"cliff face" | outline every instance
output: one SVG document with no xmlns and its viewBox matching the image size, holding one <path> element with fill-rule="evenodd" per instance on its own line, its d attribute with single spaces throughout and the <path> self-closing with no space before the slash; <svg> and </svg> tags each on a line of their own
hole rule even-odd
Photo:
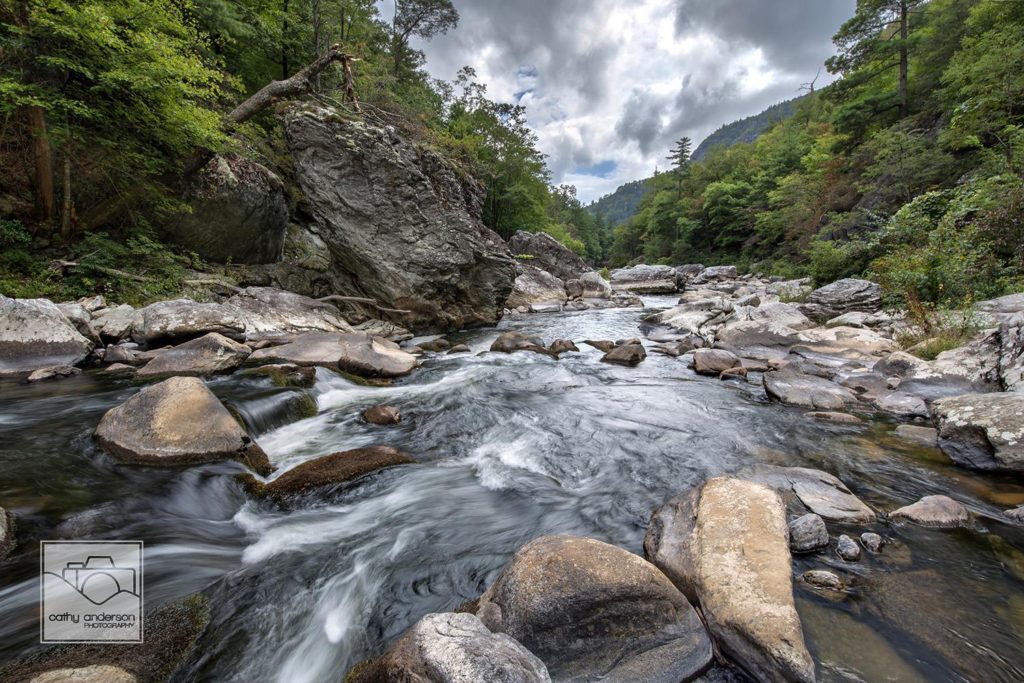
<svg viewBox="0 0 1024 683">
<path fill-rule="evenodd" d="M 285 138 L 294 164 L 295 177 L 305 197 L 303 209 L 309 214 L 306 239 L 327 250 L 327 263 L 320 262 L 320 281 L 328 281 L 341 293 L 375 297 L 384 306 L 414 311 L 403 323 L 415 330 L 449 330 L 497 322 L 516 275 L 514 262 L 504 241 L 480 221 L 483 193 L 481 187 L 444 157 L 389 130 L 342 119 L 333 110 L 308 106 L 293 108 L 284 115 Z"/>
</svg>

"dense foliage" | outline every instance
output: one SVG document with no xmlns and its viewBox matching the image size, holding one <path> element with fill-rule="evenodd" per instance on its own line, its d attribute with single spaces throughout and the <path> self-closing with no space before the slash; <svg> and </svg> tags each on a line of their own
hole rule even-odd
<svg viewBox="0 0 1024 683">
<path fill-rule="evenodd" d="M 641 257 L 650 262 L 736 262 L 754 269 L 788 275 L 810 275 L 820 282 L 865 272 L 879 279 L 894 302 L 913 306 L 960 305 L 978 297 L 995 295 L 1024 285 L 1024 37 L 1024 3 L 995 0 L 933 0 L 926 2 L 859 0 L 857 13 L 835 36 L 839 53 L 828 63 L 842 78 L 797 104 L 795 115 L 778 123 L 752 143 L 711 149 L 703 159 L 650 180 L 651 189 L 634 218 L 617 228 L 612 258 L 618 265 Z"/>
<path fill-rule="evenodd" d="M 490 101 L 468 66 L 453 83 L 436 82 L 424 72 L 424 57 L 412 41 L 437 39 L 458 24 L 458 11 L 450 0 L 397 0 L 390 16 L 382 16 L 374 0 L 13 0 L 0 4 L 0 161 L 6 172 L 0 175 L 0 291 L 10 294 L 66 297 L 102 286 L 123 299 L 176 281 L 195 257 L 173 254 L 159 243 L 160 224 L 182 208 L 179 185 L 189 165 L 206 153 L 234 149 L 274 167 L 282 162 L 279 123 L 271 108 L 241 126 L 229 125 L 228 112 L 268 83 L 289 77 L 336 43 L 355 58 L 353 74 L 364 117 L 379 124 L 396 125 L 424 144 L 433 145 L 461 162 L 487 186 L 483 220 L 506 238 L 517 230 L 547 230 L 585 256 L 600 261 L 610 245 L 610 226 L 598 238 L 598 220 L 583 211 L 570 188 L 551 189 L 547 169 L 521 107 Z M 342 68 L 321 72 L 311 95 L 358 116 L 345 94 Z M 49 267 L 52 259 L 78 264 L 62 275 Z M 160 286 L 115 273 L 126 268 Z"/>
<path fill-rule="evenodd" d="M 702 141 L 692 154 L 692 160 L 699 161 L 704 159 L 710 150 L 719 147 L 727 148 L 740 143 L 749 143 L 754 141 L 773 125 L 792 116 L 796 109 L 797 104 L 804 98 L 795 98 L 771 106 L 757 114 L 723 125 Z"/>
</svg>

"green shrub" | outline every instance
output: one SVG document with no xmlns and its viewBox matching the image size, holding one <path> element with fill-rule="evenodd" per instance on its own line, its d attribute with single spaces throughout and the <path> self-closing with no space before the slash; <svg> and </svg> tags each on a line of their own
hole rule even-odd
<svg viewBox="0 0 1024 683">
<path fill-rule="evenodd" d="M 862 273 L 868 262 L 869 249 L 867 244 L 859 240 L 855 240 L 847 242 L 838 242 L 826 240 L 813 240 L 806 253 L 808 258 L 807 272 L 817 285 L 821 286 L 843 278 L 848 277 Z"/>
</svg>

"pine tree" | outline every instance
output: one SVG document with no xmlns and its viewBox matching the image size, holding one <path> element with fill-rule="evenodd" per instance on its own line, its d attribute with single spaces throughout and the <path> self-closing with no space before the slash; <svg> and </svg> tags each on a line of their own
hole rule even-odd
<svg viewBox="0 0 1024 683">
<path fill-rule="evenodd" d="M 674 148 L 671 151 L 667 159 L 673 163 L 674 169 L 679 170 L 686 166 L 690 161 L 691 156 L 692 142 L 689 137 L 684 136 L 677 141 Z"/>
</svg>

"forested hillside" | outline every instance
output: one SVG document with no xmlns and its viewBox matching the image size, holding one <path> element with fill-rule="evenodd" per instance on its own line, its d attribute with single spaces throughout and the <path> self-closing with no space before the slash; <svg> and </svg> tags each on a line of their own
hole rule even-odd
<svg viewBox="0 0 1024 683">
<path fill-rule="evenodd" d="M 17 0 L 0 5 L 0 161 L 5 171 L 0 177 L 0 289 L 9 295 L 71 297 L 91 293 L 101 280 L 106 291 L 123 298 L 146 299 L 174 292 L 186 268 L 202 266 L 193 254 L 167 247 L 161 228 L 185 211 L 180 192 L 197 166 L 214 153 L 239 152 L 289 179 L 276 109 L 290 99 L 309 96 L 354 118 L 395 127 L 457 161 L 486 187 L 483 222 L 506 238 L 517 230 L 546 230 L 591 259 L 603 258 L 611 234 L 601 244 L 594 220 L 577 201 L 571 187 L 554 190 L 522 107 L 491 101 L 469 65 L 454 82 L 437 82 L 426 74 L 423 54 L 410 46 L 411 40 L 441 40 L 460 18 L 451 0 L 400 0 L 393 15 L 383 17 L 372 0 L 258 2 L 254 0 L 37 0 Z M 58 277 L 50 264 L 55 260 L 76 264 Z M 283 81 L 263 98 L 249 98 L 274 81 Z M 295 76 L 311 65 L 314 71 L 295 88 Z M 300 200 L 295 187 L 289 188 L 293 203 Z"/>
<path fill-rule="evenodd" d="M 622 223 L 634 215 L 642 199 L 646 196 L 650 185 L 649 178 L 624 183 L 613 192 L 598 199 L 586 207 L 593 215 L 602 217 L 613 226 Z"/>
<path fill-rule="evenodd" d="M 642 255 L 649 262 L 737 262 L 756 270 L 791 275 L 809 274 L 821 282 L 858 273 L 870 273 L 898 300 L 952 305 L 1021 287 L 1024 266 L 1024 3 L 995 0 L 945 0 L 894 2 L 860 1 L 856 13 L 835 36 L 837 52 L 827 66 L 842 78 L 799 104 L 793 117 L 779 123 L 753 143 L 711 150 L 703 160 L 686 163 L 658 177 L 633 220 L 615 230 L 614 262 L 621 264 Z"/>
<path fill-rule="evenodd" d="M 717 147 L 726 148 L 739 143 L 750 143 L 754 141 L 773 125 L 786 119 L 793 115 L 799 102 L 803 101 L 804 96 L 772 105 L 758 114 L 729 123 L 722 126 L 701 142 L 691 156 L 694 161 L 703 160 L 711 150 Z"/>
</svg>

